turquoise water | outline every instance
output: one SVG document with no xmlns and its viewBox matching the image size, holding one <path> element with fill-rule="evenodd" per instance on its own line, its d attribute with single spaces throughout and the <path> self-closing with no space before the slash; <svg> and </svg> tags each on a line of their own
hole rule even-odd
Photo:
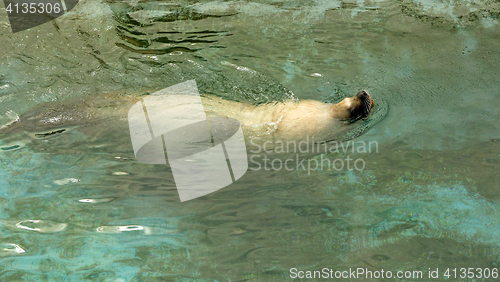
<svg viewBox="0 0 500 282">
<path fill-rule="evenodd" d="M 0 12 L 0 124 L 5 124 L 37 104 L 93 96 L 107 92 L 125 93 L 164 88 L 194 78 L 201 92 L 233 100 L 255 104 L 294 98 L 336 102 L 363 89 L 369 92 L 383 115 L 352 142 L 378 142 L 377 150 L 366 152 L 327 152 L 328 159 L 363 158 L 364 170 L 301 169 L 288 170 L 251 170 L 230 186 L 203 197 L 181 203 L 169 168 L 136 162 L 127 130 L 114 124 L 90 127 L 94 134 L 75 128 L 53 138 L 37 139 L 23 133 L 5 136 L 0 141 L 0 276 L 2 281 L 292 281 L 290 268 L 313 271 L 328 268 L 341 271 L 359 267 L 373 271 L 424 271 L 439 268 L 440 278 L 406 278 L 399 281 L 443 281 L 446 268 L 499 268 L 499 198 L 500 139 L 498 122 L 500 99 L 499 5 L 492 1 L 277 1 L 179 2 L 101 1 L 83 1 L 67 15 L 27 31 L 12 34 L 5 12 Z M 320 153 L 298 154 L 300 159 L 321 160 Z M 373 282 L 398 279 L 373 278 Z"/>
</svg>

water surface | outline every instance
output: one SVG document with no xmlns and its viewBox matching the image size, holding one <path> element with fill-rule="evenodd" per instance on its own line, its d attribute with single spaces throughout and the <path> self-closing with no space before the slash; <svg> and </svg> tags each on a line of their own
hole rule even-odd
<svg viewBox="0 0 500 282">
<path fill-rule="evenodd" d="M 417 1 L 277 1 L 179 2 L 100 1 L 90 0 L 79 3 L 70 13 L 42 26 L 12 34 L 5 13 L 1 13 L 0 118 L 2 125 L 39 103 L 94 96 L 106 92 L 136 92 L 160 89 L 194 78 L 201 92 L 237 101 L 256 104 L 293 98 L 336 102 L 363 89 L 369 92 L 379 107 L 384 106 L 388 114 L 353 142 L 378 141 L 377 150 L 368 153 L 338 152 L 324 154 L 330 159 L 363 158 L 364 170 L 251 170 L 233 185 L 201 198 L 181 204 L 169 167 L 140 164 L 134 158 L 128 133 L 118 129 L 100 133 L 94 138 L 76 129 L 52 138 L 32 139 L 24 134 L 3 137 L 0 146 L 0 224 L 0 278 L 7 281 L 290 281 L 290 268 L 305 270 L 364 268 L 372 270 L 422 270 L 426 275 L 429 268 L 499 268 L 499 178 L 500 150 L 498 116 L 500 59 L 498 17 L 500 9 L 495 2 Z M 322 154 L 308 152 L 297 157 L 318 160 Z"/>
</svg>

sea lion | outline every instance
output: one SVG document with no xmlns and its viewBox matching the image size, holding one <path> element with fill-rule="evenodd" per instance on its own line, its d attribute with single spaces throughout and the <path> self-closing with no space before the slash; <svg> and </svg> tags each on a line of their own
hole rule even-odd
<svg viewBox="0 0 500 282">
<path fill-rule="evenodd" d="M 216 97 L 208 97 L 202 99 L 207 115 L 212 116 L 224 115 L 239 120 L 243 127 L 246 137 L 271 137 L 275 140 L 306 140 L 327 141 L 336 139 L 342 133 L 349 129 L 346 125 L 368 116 L 374 106 L 374 102 L 366 91 L 360 91 L 355 96 L 347 98 L 336 104 L 323 103 L 315 100 L 294 101 L 290 100 L 271 104 L 265 104 L 256 106 L 224 100 Z"/>
<path fill-rule="evenodd" d="M 241 124 L 246 137 L 270 137 L 274 139 L 295 140 L 313 139 L 317 141 L 334 140 L 343 129 L 344 125 L 368 116 L 374 106 L 374 102 L 366 91 L 360 91 L 355 96 L 347 98 L 336 104 L 330 104 L 312 100 L 295 101 L 291 100 L 261 105 L 252 105 L 231 101 L 208 95 L 202 95 L 202 102 L 208 117 L 225 116 L 237 119 Z M 0 128 L 0 134 L 27 132 L 38 139 L 64 132 L 68 127 L 89 128 L 102 132 L 106 132 L 106 126 L 111 127 L 115 126 L 117 121 L 123 124 L 127 122 L 127 112 L 133 104 L 140 100 L 143 96 L 135 94 L 112 94 L 108 93 L 88 98 L 69 100 L 60 102 L 39 104 Z M 85 134 L 92 135 L 92 130 L 86 130 Z"/>
</svg>

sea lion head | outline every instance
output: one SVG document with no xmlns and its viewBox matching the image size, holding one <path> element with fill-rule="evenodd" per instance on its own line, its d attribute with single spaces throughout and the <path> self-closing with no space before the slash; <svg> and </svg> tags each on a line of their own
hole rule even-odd
<svg viewBox="0 0 500 282">
<path fill-rule="evenodd" d="M 338 104 L 334 105 L 333 110 L 334 117 L 336 118 L 348 120 L 356 120 L 367 117 L 374 106 L 374 102 L 366 91 L 359 91 L 356 95 L 352 97 L 346 98 Z"/>
</svg>

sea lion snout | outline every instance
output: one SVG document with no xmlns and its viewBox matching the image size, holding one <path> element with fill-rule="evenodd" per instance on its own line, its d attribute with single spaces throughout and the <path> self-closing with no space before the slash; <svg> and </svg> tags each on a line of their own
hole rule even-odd
<svg viewBox="0 0 500 282">
<path fill-rule="evenodd" d="M 355 100 L 359 101 L 358 108 L 358 113 L 362 116 L 367 116 L 370 112 L 374 106 L 374 102 L 370 95 L 365 91 L 364 90 L 359 92 L 354 96 L 354 100 Z"/>
<path fill-rule="evenodd" d="M 360 118 L 364 118 L 369 115 L 374 105 L 374 102 L 366 91 L 359 91 L 356 95 L 352 97 L 346 98 L 337 104 L 331 106 L 331 117 L 344 120 L 356 120 Z"/>
<path fill-rule="evenodd" d="M 358 92 L 355 97 L 356 97 L 362 101 L 366 100 L 367 98 L 370 103 L 372 108 L 374 106 L 374 102 L 370 95 L 365 91 L 364 90 L 359 92 Z"/>
</svg>

